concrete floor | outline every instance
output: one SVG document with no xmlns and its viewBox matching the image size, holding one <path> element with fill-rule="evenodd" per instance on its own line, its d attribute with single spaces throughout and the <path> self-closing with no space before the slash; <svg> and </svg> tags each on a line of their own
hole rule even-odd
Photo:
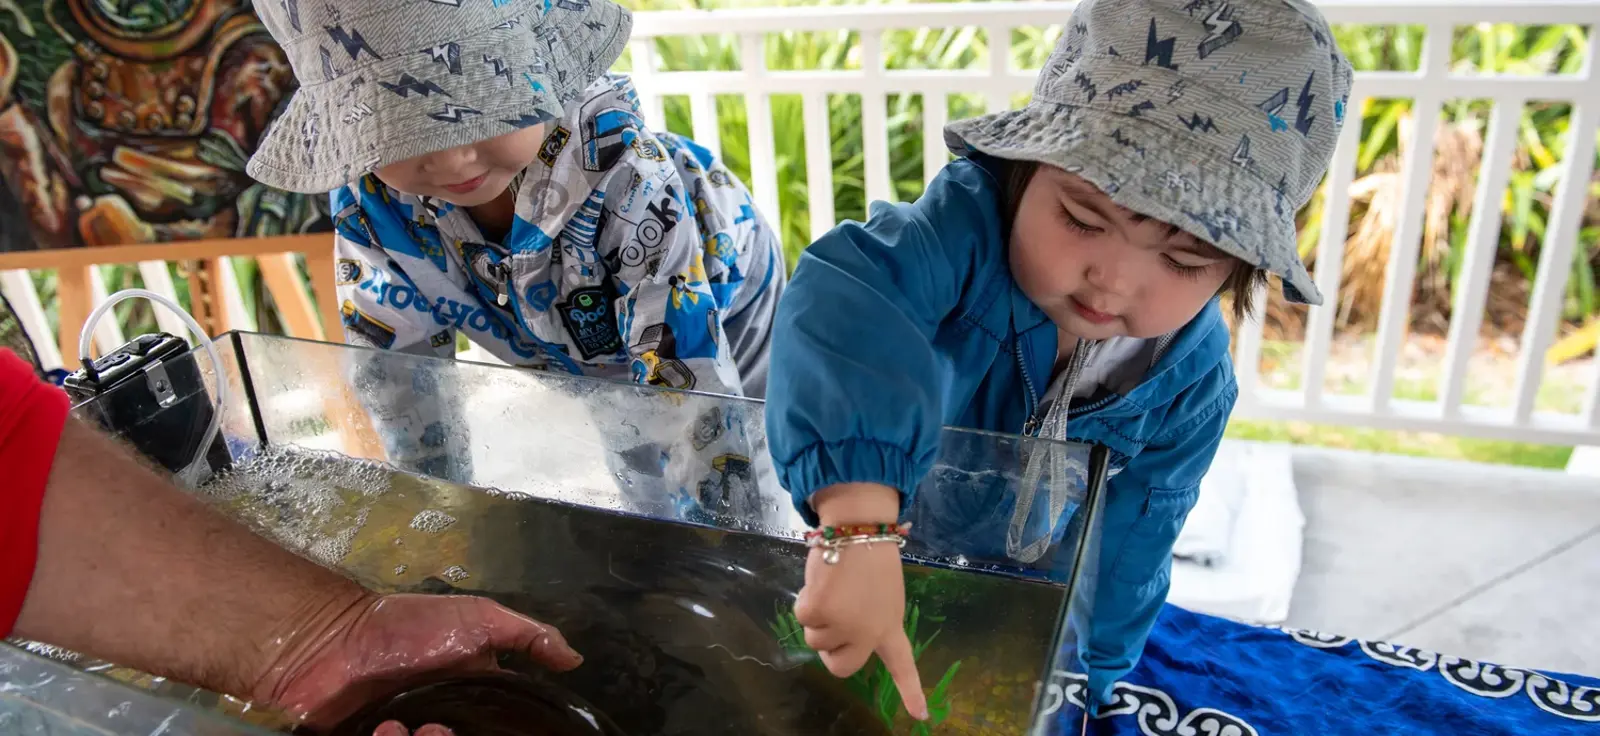
<svg viewBox="0 0 1600 736">
<path fill-rule="evenodd" d="M 1600 628 L 1594 625 L 1600 605 L 1600 479 L 1554 472 L 1326 450 L 1296 450 L 1295 475 L 1306 523 L 1303 566 L 1286 625 L 1385 641 L 1512 666 L 1600 676 Z"/>
</svg>

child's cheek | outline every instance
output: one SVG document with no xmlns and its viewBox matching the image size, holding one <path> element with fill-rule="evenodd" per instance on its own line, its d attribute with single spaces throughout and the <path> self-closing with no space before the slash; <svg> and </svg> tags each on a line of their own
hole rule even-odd
<svg viewBox="0 0 1600 736">
<path fill-rule="evenodd" d="M 1013 278 L 1026 296 L 1032 301 L 1042 306 L 1049 302 L 1054 292 L 1053 283 L 1059 279 L 1055 272 L 1060 266 L 1024 243 L 1021 248 L 1014 248 L 1011 257 L 1011 270 Z"/>
</svg>

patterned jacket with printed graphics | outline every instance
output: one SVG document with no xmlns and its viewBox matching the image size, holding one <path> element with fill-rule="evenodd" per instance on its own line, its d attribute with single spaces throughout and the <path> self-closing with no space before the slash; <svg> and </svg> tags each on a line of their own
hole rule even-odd
<svg viewBox="0 0 1600 736">
<path fill-rule="evenodd" d="M 645 129 L 632 83 L 625 75 L 603 76 L 550 127 L 542 151 L 520 180 L 513 225 L 500 243 L 484 237 L 468 213 L 445 202 L 397 192 L 370 175 L 330 194 L 337 232 L 338 294 L 349 340 L 375 347 L 450 356 L 459 331 L 509 364 L 731 395 L 762 394 L 770 315 L 787 276 L 777 235 L 755 208 L 747 189 L 710 151 L 683 137 Z"/>
<path fill-rule="evenodd" d="M 511 229 L 497 244 L 484 237 L 468 212 L 441 201 L 397 192 L 370 175 L 330 194 L 336 227 L 337 291 L 349 343 L 444 358 L 454 355 L 459 332 L 508 364 L 711 393 L 759 397 L 764 394 L 771 318 L 788 277 L 777 233 L 755 209 L 747 188 L 707 149 L 684 137 L 646 130 L 632 82 L 623 75 L 603 76 L 551 123 L 541 153 L 520 179 Z M 390 461 L 446 479 L 469 480 L 459 425 L 461 390 L 439 390 L 434 381 L 405 376 L 366 376 L 363 391 L 367 408 L 377 419 Z"/>
</svg>

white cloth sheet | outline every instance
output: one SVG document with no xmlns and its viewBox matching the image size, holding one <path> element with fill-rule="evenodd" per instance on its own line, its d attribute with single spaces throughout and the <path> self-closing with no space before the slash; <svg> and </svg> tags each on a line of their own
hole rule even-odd
<svg viewBox="0 0 1600 736">
<path fill-rule="evenodd" d="M 1225 441 L 1203 484 L 1199 502 L 1187 523 L 1174 550 L 1188 558 L 1174 559 L 1169 602 L 1191 610 L 1255 624 L 1280 624 L 1287 618 L 1293 592 L 1300 570 L 1304 524 L 1293 476 L 1292 450 L 1288 446 Z M 1204 555 L 1213 562 L 1208 566 L 1192 561 Z"/>
</svg>

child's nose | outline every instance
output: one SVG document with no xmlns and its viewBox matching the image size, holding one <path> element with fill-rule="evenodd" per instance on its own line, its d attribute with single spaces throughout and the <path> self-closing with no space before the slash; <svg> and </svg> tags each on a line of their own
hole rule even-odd
<svg viewBox="0 0 1600 736">
<path fill-rule="evenodd" d="M 475 157 L 473 146 L 459 146 L 431 154 L 425 161 L 425 167 L 433 171 L 446 173 L 451 172 L 473 161 Z"/>
<path fill-rule="evenodd" d="M 1117 296 L 1124 296 L 1130 287 L 1129 274 L 1130 269 L 1126 259 L 1113 254 L 1107 254 L 1106 257 L 1094 260 L 1087 266 L 1086 279 L 1093 288 L 1108 295 Z"/>
</svg>

